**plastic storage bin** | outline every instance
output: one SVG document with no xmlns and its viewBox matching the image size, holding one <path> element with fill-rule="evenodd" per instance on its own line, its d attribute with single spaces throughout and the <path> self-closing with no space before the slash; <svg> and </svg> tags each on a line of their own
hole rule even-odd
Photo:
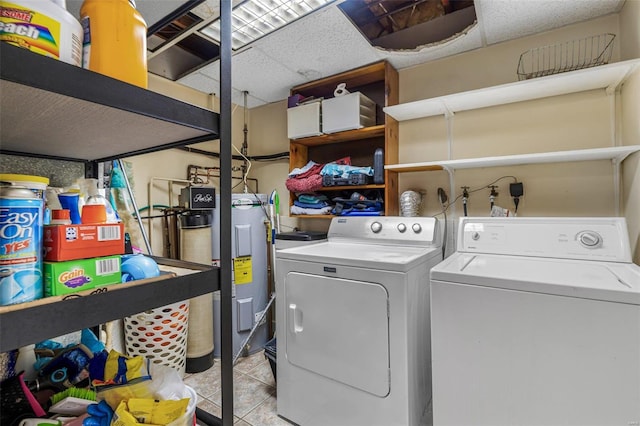
<svg viewBox="0 0 640 426">
<path fill-rule="evenodd" d="M 277 350 L 276 337 L 267 342 L 264 347 L 264 352 L 265 356 L 269 361 L 273 376 L 275 381 L 277 382 Z"/>
<path fill-rule="evenodd" d="M 175 369 L 183 376 L 186 368 L 186 354 L 188 323 L 189 301 L 186 300 L 140 313 L 124 318 L 125 347 L 128 356 L 143 356 L 155 363 L 165 365 Z"/>
<path fill-rule="evenodd" d="M 308 104 L 302 105 L 287 109 L 287 118 L 288 138 L 293 139 L 312 136 L 317 136 L 323 134 L 321 126 L 321 113 L 322 109 L 321 102 L 317 101 Z"/>
<path fill-rule="evenodd" d="M 374 126 L 376 122 L 376 103 L 360 92 L 355 92 L 345 95 L 339 96 L 323 101 L 322 112 L 322 129 L 324 133 L 332 133 L 366 127 Z"/>
</svg>

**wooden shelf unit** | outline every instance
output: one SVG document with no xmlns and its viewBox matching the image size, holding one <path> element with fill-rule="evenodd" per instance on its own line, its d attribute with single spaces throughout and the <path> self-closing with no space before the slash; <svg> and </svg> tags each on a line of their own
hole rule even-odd
<svg viewBox="0 0 640 426">
<path fill-rule="evenodd" d="M 351 156 L 353 166 L 373 166 L 373 158 L 376 148 L 384 149 L 384 164 L 396 164 L 398 160 L 398 122 L 390 116 L 384 113 L 384 108 L 397 104 L 399 100 L 398 73 L 388 62 L 382 61 L 291 88 L 291 95 L 300 94 L 306 97 L 311 96 L 318 98 L 330 98 L 338 84 L 345 83 L 350 92 L 360 91 L 376 103 L 376 122 L 374 126 L 335 133 L 290 140 L 290 170 L 304 166 L 311 160 L 321 163 L 334 161 L 346 156 Z M 316 192 L 325 193 L 329 196 L 333 193 L 344 191 L 380 190 L 384 196 L 384 215 L 398 215 L 397 171 L 385 169 L 384 174 L 385 179 L 384 184 L 324 187 Z M 294 215 L 290 217 L 331 219 L 334 215 Z M 295 199 L 295 193 L 290 193 L 290 207 Z"/>
</svg>

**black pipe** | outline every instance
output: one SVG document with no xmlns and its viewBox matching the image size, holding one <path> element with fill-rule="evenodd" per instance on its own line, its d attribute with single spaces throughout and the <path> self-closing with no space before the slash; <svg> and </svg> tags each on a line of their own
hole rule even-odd
<svg viewBox="0 0 640 426">
<path fill-rule="evenodd" d="M 280 153 L 257 156 L 246 156 L 251 161 L 262 161 L 289 158 L 289 152 L 282 152 Z M 218 153 L 185 146 L 177 148 L 185 151 L 208 156 L 216 158 L 220 158 L 220 154 Z M 232 160 L 244 161 L 244 157 L 237 155 L 232 155 Z"/>
</svg>

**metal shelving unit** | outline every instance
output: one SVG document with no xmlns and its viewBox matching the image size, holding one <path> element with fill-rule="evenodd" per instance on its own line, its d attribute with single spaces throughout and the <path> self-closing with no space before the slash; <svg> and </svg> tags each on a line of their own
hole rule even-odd
<svg viewBox="0 0 640 426">
<path fill-rule="evenodd" d="M 51 297 L 25 303 L 0 307 L 0 352 L 8 351 L 32 343 L 117 319 L 150 309 L 209 293 L 219 288 L 219 269 L 199 264 L 171 259 L 155 258 L 161 267 L 181 268 L 184 274 L 177 275 L 166 273 L 156 278 L 108 286 L 62 297 Z"/>
<path fill-rule="evenodd" d="M 13 154 L 78 161 L 105 161 L 172 148 L 219 138 L 219 115 L 212 112 L 133 85 L 4 43 L 0 51 L 0 105 L 2 124 L 0 128 L 0 152 Z"/>
<path fill-rule="evenodd" d="M 3 43 L 0 52 L 0 154 L 6 154 L 85 162 L 100 162 L 218 139 L 221 147 L 221 202 L 231 199 L 231 7 L 230 2 L 221 2 L 222 41 L 221 54 L 221 115 L 112 78 Z M 0 307 L 0 350 L 4 351 L 156 307 L 220 290 L 222 298 L 222 342 L 230 348 L 222 353 L 222 383 L 223 425 L 231 426 L 233 422 L 233 373 L 231 339 L 231 243 L 221 246 L 222 264 L 229 267 L 216 268 L 188 262 L 157 258 L 158 264 L 187 271 L 177 275 L 162 275 L 158 278 L 131 283 L 109 286 L 85 294 L 71 295 L 63 299 L 47 298 L 23 304 Z M 221 209 L 221 241 L 231 241 L 231 209 Z"/>
</svg>

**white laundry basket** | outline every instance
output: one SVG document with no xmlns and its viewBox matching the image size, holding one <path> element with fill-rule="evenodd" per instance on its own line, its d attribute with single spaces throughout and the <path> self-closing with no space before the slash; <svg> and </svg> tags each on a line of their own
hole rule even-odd
<svg viewBox="0 0 640 426">
<path fill-rule="evenodd" d="M 125 347 L 128 356 L 143 356 L 155 363 L 164 365 L 174 368 L 183 376 L 185 372 L 189 309 L 189 300 L 179 302 L 143 312 L 124 318 Z"/>
</svg>

